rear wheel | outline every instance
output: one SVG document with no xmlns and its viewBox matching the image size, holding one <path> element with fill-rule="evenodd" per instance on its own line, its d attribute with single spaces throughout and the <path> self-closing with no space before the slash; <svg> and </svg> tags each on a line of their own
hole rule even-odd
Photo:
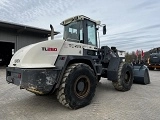
<svg viewBox="0 0 160 120">
<path fill-rule="evenodd" d="M 75 63 L 77 64 L 73 64 L 68 67 L 65 72 L 59 88 L 57 92 L 57 98 L 61 104 L 69 108 L 73 109 L 77 109 L 85 106 L 89 104 L 90 104 L 91 101 L 95 93 L 97 81 L 96 77 L 93 70 L 92 71 L 91 67 L 83 63 Z"/>
<path fill-rule="evenodd" d="M 157 69 L 156 67 L 156 70 L 160 70 L 159 66 Z"/>
<path fill-rule="evenodd" d="M 100 82 L 101 78 L 101 76 L 97 76 L 97 82 Z"/>
<path fill-rule="evenodd" d="M 151 67 L 147 67 L 150 69 L 148 70 L 154 70 L 156 68 Z"/>
<path fill-rule="evenodd" d="M 131 66 L 126 63 L 122 62 L 119 66 L 118 73 L 118 80 L 116 82 L 112 82 L 113 85 L 116 90 L 122 91 L 126 91 L 130 90 L 133 83 L 133 71 Z"/>
</svg>

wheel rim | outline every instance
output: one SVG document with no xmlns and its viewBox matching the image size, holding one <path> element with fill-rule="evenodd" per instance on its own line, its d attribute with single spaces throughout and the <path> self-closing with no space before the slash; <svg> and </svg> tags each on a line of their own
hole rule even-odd
<svg viewBox="0 0 160 120">
<path fill-rule="evenodd" d="M 74 92 L 77 97 L 81 99 L 86 97 L 88 94 L 90 90 L 90 82 L 88 77 L 84 75 L 79 77 L 78 77 L 75 82 L 74 87 Z"/>
<path fill-rule="evenodd" d="M 131 76 L 129 71 L 126 71 L 124 78 L 125 83 L 129 83 Z"/>
</svg>

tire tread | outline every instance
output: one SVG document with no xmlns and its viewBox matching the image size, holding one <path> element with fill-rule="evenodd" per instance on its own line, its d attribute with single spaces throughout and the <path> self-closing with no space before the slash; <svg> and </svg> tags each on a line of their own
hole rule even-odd
<svg viewBox="0 0 160 120">
<path fill-rule="evenodd" d="M 66 83 L 68 77 L 72 72 L 72 70 L 73 72 L 75 68 L 81 67 L 81 65 L 84 65 L 88 67 L 93 73 L 94 74 L 93 68 L 92 70 L 91 67 L 88 65 L 81 63 L 73 63 L 75 64 L 71 64 L 71 65 L 66 68 L 68 69 L 66 69 L 61 82 L 59 89 L 57 91 L 57 98 L 59 102 L 63 105 L 68 108 L 72 109 L 74 109 L 70 107 L 72 106 L 70 106 L 68 101 L 67 100 L 65 93 L 65 89 Z"/>
</svg>

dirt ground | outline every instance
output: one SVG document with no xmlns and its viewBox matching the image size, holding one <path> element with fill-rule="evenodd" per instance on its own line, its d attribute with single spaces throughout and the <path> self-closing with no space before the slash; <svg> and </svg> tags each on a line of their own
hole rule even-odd
<svg viewBox="0 0 160 120">
<path fill-rule="evenodd" d="M 91 104 L 83 108 L 76 110 L 71 110 L 63 106 L 57 101 L 56 96 L 52 95 L 48 96 L 37 96 L 25 90 L 20 90 L 19 87 L 12 84 L 8 84 L 5 79 L 5 69 L 0 68 L 0 120 L 160 120 L 160 76 L 159 78 L 160 71 L 150 71 L 151 84 L 147 85 L 143 85 L 133 84 L 131 90 L 127 92 L 122 92 L 116 91 L 113 87 L 111 82 L 103 78 L 98 85 L 95 95 L 94 99 L 93 99 Z"/>
</svg>

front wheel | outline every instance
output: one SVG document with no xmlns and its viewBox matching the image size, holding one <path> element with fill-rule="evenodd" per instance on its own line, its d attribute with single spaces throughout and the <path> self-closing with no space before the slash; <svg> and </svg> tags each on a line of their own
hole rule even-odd
<svg viewBox="0 0 160 120">
<path fill-rule="evenodd" d="M 151 67 L 147 67 L 150 69 L 148 70 L 154 70 L 156 68 Z"/>
<path fill-rule="evenodd" d="M 112 82 L 113 85 L 116 90 L 122 91 L 126 91 L 130 90 L 133 83 L 133 70 L 131 66 L 126 63 L 122 62 L 123 63 L 120 63 L 118 71 L 118 80 L 116 82 Z"/>
<path fill-rule="evenodd" d="M 73 109 L 77 109 L 85 106 L 89 104 L 90 104 L 91 101 L 95 93 L 97 82 L 96 76 L 95 75 L 93 69 L 91 69 L 91 67 L 83 63 L 78 63 L 70 65 L 67 69 L 66 69 L 64 74 L 59 88 L 57 92 L 57 98 L 61 104 L 69 108 Z"/>
</svg>

